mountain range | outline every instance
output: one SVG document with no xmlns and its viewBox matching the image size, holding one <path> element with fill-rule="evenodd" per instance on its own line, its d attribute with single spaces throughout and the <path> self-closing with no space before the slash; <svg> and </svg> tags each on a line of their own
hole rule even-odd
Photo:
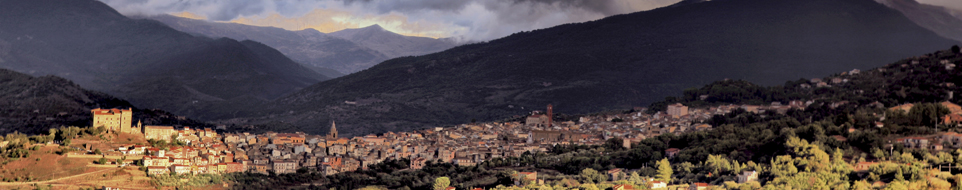
<svg viewBox="0 0 962 190">
<path fill-rule="evenodd" d="M 297 31 L 291 31 L 279 28 L 254 26 L 232 23 L 211 22 L 168 15 L 158 15 L 144 18 L 160 21 L 177 30 L 198 35 L 218 38 L 223 37 L 239 40 L 251 40 L 263 43 L 276 49 L 297 62 L 310 66 L 320 73 L 330 77 L 336 77 L 366 69 L 385 60 L 396 57 L 421 55 L 440 51 L 454 47 L 458 43 L 449 39 L 437 39 L 422 37 L 405 36 L 388 31 L 377 25 L 354 29 L 348 29 L 326 34 L 313 29 L 308 29 Z"/>
<path fill-rule="evenodd" d="M 125 99 L 137 107 L 158 108 L 187 116 L 243 126 L 257 125 L 262 130 L 325 132 L 334 120 L 344 136 L 441 126 L 472 121 L 488 121 L 527 114 L 553 103 L 556 113 L 579 114 L 647 105 L 690 88 L 726 78 L 740 79 L 764 85 L 776 85 L 781 81 L 822 76 L 842 70 L 863 69 L 960 43 L 945 37 L 952 22 L 917 24 L 947 17 L 943 15 L 914 17 L 914 4 L 881 4 L 872 0 L 694 0 L 648 11 L 613 16 L 598 20 L 516 33 L 503 38 L 458 46 L 441 52 L 422 55 L 432 48 L 443 49 L 448 39 L 404 37 L 374 26 L 325 34 L 312 30 L 297 31 L 190 20 L 172 17 L 137 19 L 125 17 L 101 2 L 92 0 L 52 0 L 44 1 L 0 0 L 0 55 L 0 67 L 36 76 L 55 75 L 71 81 L 82 87 L 119 97 L 86 99 Z M 7 112 L 39 118 L 44 109 L 21 106 Z M 79 110 L 104 106 L 87 100 L 70 103 Z M 320 73 L 334 73 L 331 69 L 351 74 L 333 79 Z M 363 66 L 375 60 L 398 56 L 370 67 Z M 34 80 L 20 76 L 17 82 Z"/>
<path fill-rule="evenodd" d="M 0 67 L 6 68 L 36 76 L 55 75 L 71 80 L 86 88 L 108 93 L 127 100 L 139 107 L 159 108 L 186 115 L 203 111 L 202 105 L 233 100 L 256 101 L 271 100 L 329 78 L 303 66 L 291 60 L 273 48 L 254 41 L 201 37 L 178 31 L 154 20 L 128 18 L 101 2 L 93 0 L 48 0 L 42 1 L 0 0 L 0 49 Z"/>
<path fill-rule="evenodd" d="M 919 26 L 899 12 L 871 0 L 715 0 L 691 2 L 642 12 L 613 16 L 590 22 L 567 24 L 539 30 L 521 32 L 499 39 L 456 47 L 445 51 L 421 56 L 392 59 L 360 72 L 316 84 L 255 109 L 237 110 L 229 114 L 207 115 L 212 118 L 233 118 L 220 121 L 238 124 L 260 124 L 268 128 L 286 126 L 313 133 L 324 132 L 331 121 L 337 121 L 341 134 L 361 134 L 412 129 L 468 122 L 474 120 L 485 121 L 526 114 L 552 103 L 556 113 L 576 114 L 642 106 L 679 93 L 684 89 L 727 78 L 740 79 L 765 85 L 776 85 L 782 81 L 821 76 L 844 70 L 871 68 L 887 62 L 951 46 L 958 43 Z"/>
</svg>

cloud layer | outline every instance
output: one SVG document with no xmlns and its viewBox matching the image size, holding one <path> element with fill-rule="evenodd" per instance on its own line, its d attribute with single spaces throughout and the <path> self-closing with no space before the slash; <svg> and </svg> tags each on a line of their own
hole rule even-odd
<svg viewBox="0 0 962 190">
<path fill-rule="evenodd" d="M 652 9 L 676 3 L 681 0 L 207 0 L 201 1 L 179 0 L 101 0 L 126 15 L 144 15 L 171 14 L 215 21 L 230 22 L 262 26 L 271 26 L 294 30 L 311 28 L 324 32 L 331 32 L 348 28 L 357 28 L 377 24 L 388 30 L 407 35 L 434 37 L 451 37 L 464 40 L 490 40 L 518 32 L 549 27 L 561 24 L 594 20 L 613 15 Z"/>
</svg>

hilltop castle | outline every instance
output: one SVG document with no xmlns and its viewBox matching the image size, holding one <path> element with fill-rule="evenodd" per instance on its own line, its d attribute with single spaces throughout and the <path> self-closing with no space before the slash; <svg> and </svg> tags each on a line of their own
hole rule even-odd
<svg viewBox="0 0 962 190">
<path fill-rule="evenodd" d="M 132 129 L 132 110 L 129 108 L 125 110 L 123 109 L 102 109 L 98 108 L 91 110 L 93 117 L 93 122 L 92 127 L 103 127 L 109 131 L 114 131 L 122 133 L 129 133 L 140 132 L 140 129 Z"/>
<path fill-rule="evenodd" d="M 92 127 L 104 127 L 108 133 L 117 132 L 117 133 L 140 134 L 149 139 L 170 140 L 172 135 L 177 134 L 177 130 L 175 130 L 173 126 L 153 126 L 149 125 L 145 126 L 139 121 L 136 126 L 132 125 L 132 111 L 130 108 L 126 109 L 102 109 L 98 108 L 90 110 L 93 116 Z"/>
</svg>

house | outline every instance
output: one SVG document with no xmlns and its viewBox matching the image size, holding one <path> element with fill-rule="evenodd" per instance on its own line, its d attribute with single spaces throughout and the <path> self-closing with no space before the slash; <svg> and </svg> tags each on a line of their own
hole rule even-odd
<svg viewBox="0 0 962 190">
<path fill-rule="evenodd" d="M 624 179 L 626 179 L 626 175 L 624 171 L 623 170 L 619 168 L 615 168 L 615 169 L 608 170 L 606 173 L 610 181 L 616 181 Z"/>
<path fill-rule="evenodd" d="M 678 118 L 689 114 L 689 108 L 680 103 L 676 103 L 676 104 L 669 105 L 667 108 L 667 114 L 672 117 L 674 118 Z"/>
<path fill-rule="evenodd" d="M 689 186 L 688 190 L 703 190 L 707 189 L 709 185 L 706 183 L 693 183 Z"/>
<path fill-rule="evenodd" d="M 268 174 L 268 171 L 271 170 L 271 165 L 265 164 L 254 164 L 253 167 L 254 168 L 252 172 L 264 174 Z"/>
<path fill-rule="evenodd" d="M 306 139 L 302 136 L 297 134 L 287 133 L 278 133 L 272 140 L 272 144 L 290 144 L 297 145 L 304 144 L 305 140 Z"/>
<path fill-rule="evenodd" d="M 923 149 L 928 148 L 929 143 L 928 139 L 927 139 L 923 137 L 907 137 L 905 138 L 896 139 L 898 143 L 902 143 L 904 147 L 909 148 L 916 148 Z"/>
<path fill-rule="evenodd" d="M 323 174 L 326 175 L 333 175 L 337 173 L 338 173 L 338 169 L 328 163 L 323 163 L 320 169 Z"/>
<path fill-rule="evenodd" d="M 665 156 L 669 158 L 672 158 L 680 152 L 680 149 L 676 148 L 670 148 L 664 151 L 666 152 Z"/>
<path fill-rule="evenodd" d="M 424 166 L 426 161 L 427 161 L 426 159 L 422 157 L 418 157 L 418 158 L 413 159 L 410 164 L 410 168 L 416 170 L 422 169 Z"/>
<path fill-rule="evenodd" d="M 525 180 L 533 181 L 537 179 L 537 172 L 517 172 L 519 173 L 515 175 L 520 175 L 520 177 L 518 178 Z"/>
<path fill-rule="evenodd" d="M 633 186 L 631 185 L 623 184 L 621 185 L 616 185 L 612 187 L 612 190 L 634 190 Z"/>
<path fill-rule="evenodd" d="M 161 175 L 169 173 L 169 169 L 167 167 L 161 166 L 148 166 L 147 169 L 148 170 L 147 173 L 152 176 L 157 175 Z"/>
<path fill-rule="evenodd" d="M 475 166 L 477 163 L 472 158 L 468 157 L 455 157 L 453 161 L 455 165 L 462 166 Z"/>
<path fill-rule="evenodd" d="M 306 146 L 302 145 L 297 145 L 299 146 L 294 146 L 293 150 L 294 154 L 300 154 L 298 153 L 308 152 L 309 150 Z"/>
<path fill-rule="evenodd" d="M 667 183 L 662 181 L 652 181 L 651 186 L 649 187 L 650 189 L 663 188 L 667 188 Z"/>
<path fill-rule="evenodd" d="M 171 169 L 174 173 L 182 175 L 182 174 L 186 174 L 191 173 L 191 167 L 187 165 L 178 165 L 176 164 L 171 166 Z"/>
<path fill-rule="evenodd" d="M 857 172 L 864 172 L 868 171 L 871 166 L 874 165 L 879 164 L 876 162 L 859 162 L 855 164 L 854 170 Z"/>
<path fill-rule="evenodd" d="M 241 163 L 231 162 L 226 164 L 227 167 L 225 173 L 243 172 L 244 170 L 244 165 Z"/>
<path fill-rule="evenodd" d="M 273 169 L 276 174 L 281 174 L 292 173 L 296 172 L 297 167 L 297 163 L 292 161 L 284 160 L 282 161 L 275 161 L 273 164 Z"/>
<path fill-rule="evenodd" d="M 177 130 L 174 130 L 173 126 L 152 126 L 148 125 L 143 127 L 144 135 L 146 139 L 166 140 L 170 140 L 170 137 L 175 134 L 177 134 Z"/>
<path fill-rule="evenodd" d="M 755 171 L 745 171 L 741 174 L 737 175 L 738 184 L 739 183 L 744 183 L 752 181 L 757 181 L 758 177 L 758 173 Z"/>
<path fill-rule="evenodd" d="M 957 125 L 961 123 L 962 123 L 962 115 L 956 114 L 947 114 L 942 118 L 942 121 L 943 119 L 942 124 L 950 125 L 949 124 Z"/>
<path fill-rule="evenodd" d="M 527 117 L 525 121 L 525 124 L 528 125 L 544 125 L 547 120 L 548 122 L 548 116 L 541 114 L 535 114 L 537 115 L 532 115 Z"/>
<path fill-rule="evenodd" d="M 948 132 L 943 134 L 941 138 L 942 143 L 947 143 L 953 146 L 954 147 L 960 147 L 961 144 L 962 146 L 962 134 L 960 134 L 953 132 Z"/>
</svg>

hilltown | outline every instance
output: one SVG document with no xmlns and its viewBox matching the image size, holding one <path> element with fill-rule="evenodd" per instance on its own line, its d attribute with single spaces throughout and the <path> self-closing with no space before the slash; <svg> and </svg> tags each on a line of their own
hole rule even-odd
<svg viewBox="0 0 962 190">
<path fill-rule="evenodd" d="M 269 173 L 292 173 L 301 168 L 315 169 L 328 175 L 361 169 L 385 160 L 406 158 L 411 159 L 411 169 L 419 169 L 428 161 L 448 162 L 463 166 L 472 166 L 491 158 L 518 156 L 527 151 L 545 151 L 553 145 L 570 143 L 592 145 L 602 144 L 608 139 L 616 137 L 623 139 L 623 147 L 656 135 L 711 129 L 704 121 L 716 114 L 724 114 L 738 108 L 755 111 L 786 109 L 794 106 L 723 106 L 706 109 L 691 109 L 680 104 L 670 105 L 667 113 L 646 114 L 639 112 L 623 114 L 581 117 L 578 122 L 570 121 L 558 122 L 552 120 L 552 106 L 548 105 L 547 114 L 537 111 L 520 122 L 464 124 L 453 127 L 407 132 L 388 132 L 380 136 L 370 135 L 347 138 L 338 135 L 336 124 L 332 122 L 329 134 L 325 136 L 310 135 L 303 133 L 280 133 L 268 132 L 264 134 L 236 133 L 219 134 L 210 128 L 198 129 L 170 126 L 132 125 L 130 109 L 95 109 L 91 111 L 94 117 L 93 126 L 98 127 L 102 126 L 109 131 L 118 133 L 141 134 L 147 139 L 184 142 L 186 146 L 170 148 L 166 150 L 145 145 L 117 144 L 116 149 L 103 152 L 105 156 L 143 155 L 143 162 L 149 175 L 174 173 L 185 174 L 244 172 Z"/>
<path fill-rule="evenodd" d="M 642 111 L 620 114 L 584 116 L 575 121 L 553 121 L 551 104 L 547 108 L 547 113 L 536 111 L 522 121 L 470 124 L 408 132 L 389 132 L 379 136 L 375 135 L 358 136 L 350 138 L 340 137 L 333 121 L 327 136 L 310 135 L 303 133 L 280 133 L 268 132 L 264 134 L 234 133 L 219 134 L 210 128 L 198 129 L 168 126 L 131 125 L 131 110 L 115 109 L 92 109 L 94 117 L 93 126 L 103 126 L 111 132 L 143 135 L 146 139 L 161 140 L 174 140 L 184 142 L 187 146 L 173 147 L 168 150 L 143 145 L 115 144 L 116 149 L 102 152 L 104 156 L 143 156 L 142 161 L 149 175 L 246 172 L 283 174 L 295 172 L 299 169 L 312 169 L 328 175 L 362 169 L 385 160 L 409 158 L 411 169 L 420 169 L 428 161 L 448 162 L 462 166 L 472 166 L 489 159 L 501 157 L 518 156 L 527 151 L 546 151 L 554 145 L 575 144 L 598 145 L 615 136 L 623 140 L 623 146 L 627 147 L 646 138 L 668 133 L 678 134 L 693 131 L 710 130 L 712 126 L 704 123 L 714 115 L 726 114 L 736 109 L 759 113 L 769 111 L 783 113 L 789 109 L 802 109 L 813 102 L 792 101 L 787 105 L 776 103 L 767 106 L 747 105 L 726 105 L 696 110 L 680 104 L 669 105 L 667 111 L 648 115 Z M 962 118 L 962 107 L 949 103 L 942 103 L 954 112 L 945 118 L 945 122 L 955 121 L 956 117 Z M 926 149 L 928 139 L 906 138 L 905 144 Z M 962 134 L 945 134 L 943 138 L 948 141 L 962 139 Z M 911 109 L 911 103 L 889 109 Z M 666 150 L 666 155 L 670 156 L 680 150 L 674 148 Z M 131 160 L 115 164 L 132 164 Z"/>
</svg>

